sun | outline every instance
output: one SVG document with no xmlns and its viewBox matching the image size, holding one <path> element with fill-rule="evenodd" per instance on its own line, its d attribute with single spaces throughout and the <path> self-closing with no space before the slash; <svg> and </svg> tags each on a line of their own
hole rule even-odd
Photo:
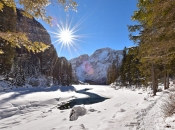
<svg viewBox="0 0 175 130">
<path fill-rule="evenodd" d="M 79 46 L 78 42 L 80 42 L 81 37 L 85 37 L 82 35 L 78 34 L 81 29 L 80 26 L 81 22 L 76 23 L 73 27 L 72 25 L 72 21 L 65 20 L 67 21 L 63 22 L 62 21 L 58 23 L 55 24 L 57 25 L 53 28 L 57 30 L 53 32 L 49 31 L 49 32 L 53 34 L 54 39 L 57 39 L 51 44 L 55 44 L 60 45 L 59 51 L 58 53 L 59 55 L 63 48 L 64 49 L 65 49 L 69 51 L 72 56 L 72 52 L 70 51 L 76 51 L 76 54 L 77 52 L 78 54 L 77 49 Z"/>
<path fill-rule="evenodd" d="M 66 30 L 62 30 L 58 35 L 58 38 L 60 38 L 60 42 L 62 42 L 64 44 L 69 44 L 73 42 L 73 35 L 71 31 L 72 30 L 67 29 Z"/>
</svg>

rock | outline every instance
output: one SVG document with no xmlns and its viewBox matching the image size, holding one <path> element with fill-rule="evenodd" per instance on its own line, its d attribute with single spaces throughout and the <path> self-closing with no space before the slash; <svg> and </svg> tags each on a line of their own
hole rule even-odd
<svg viewBox="0 0 175 130">
<path fill-rule="evenodd" d="M 97 111 L 96 110 L 91 108 L 92 109 L 90 109 L 87 111 L 93 112 Z"/>
<path fill-rule="evenodd" d="M 71 126 L 70 125 L 69 130 L 86 130 L 85 126 L 82 124 L 80 125 Z"/>
<path fill-rule="evenodd" d="M 79 116 L 84 116 L 86 113 L 86 109 L 83 107 L 77 106 L 79 107 L 73 107 L 70 113 L 69 119 L 71 120 L 69 121 L 74 121 L 78 119 Z"/>
<path fill-rule="evenodd" d="M 171 128 L 171 125 L 169 124 L 167 124 L 163 127 L 167 128 Z"/>
<path fill-rule="evenodd" d="M 145 96 L 144 99 L 145 100 L 147 101 L 148 100 Z"/>
<path fill-rule="evenodd" d="M 58 104 L 58 109 L 62 110 L 67 109 L 71 108 L 70 107 L 70 102 L 61 102 L 61 104 Z"/>
<path fill-rule="evenodd" d="M 125 112 L 126 110 L 121 108 L 120 111 L 121 112 Z"/>
</svg>

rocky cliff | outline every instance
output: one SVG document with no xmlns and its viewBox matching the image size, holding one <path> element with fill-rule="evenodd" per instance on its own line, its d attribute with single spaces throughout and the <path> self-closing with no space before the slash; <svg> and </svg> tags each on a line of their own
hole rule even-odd
<svg viewBox="0 0 175 130">
<path fill-rule="evenodd" d="M 64 85 L 68 85 L 71 83 L 70 79 L 71 79 L 70 75 L 71 76 L 70 72 L 66 71 L 65 70 L 69 68 L 69 64 L 66 58 L 63 57 L 59 58 L 57 54 L 55 49 L 51 43 L 51 41 L 50 36 L 45 28 L 37 21 L 33 18 L 29 18 L 22 15 L 22 10 L 17 10 L 17 32 L 23 32 L 26 34 L 30 41 L 35 42 L 42 42 L 50 46 L 50 47 L 43 52 L 42 52 L 35 54 L 31 52 L 27 52 L 25 48 L 16 49 L 18 54 L 16 58 L 18 69 L 18 73 L 20 74 L 21 78 L 22 76 L 27 79 L 35 78 L 37 80 L 42 76 L 44 76 L 49 79 L 51 79 L 47 85 L 55 84 Z M 36 80 L 34 83 L 32 80 L 32 84 L 37 84 Z M 13 69 L 13 73 L 15 73 L 15 69 Z M 30 83 L 30 80 L 27 81 Z"/>
<path fill-rule="evenodd" d="M 107 71 L 108 67 L 112 64 L 112 62 L 117 60 L 118 59 L 120 64 L 122 57 L 122 51 L 120 50 L 115 50 L 108 48 L 104 48 L 102 49 L 97 50 L 90 56 L 89 56 L 86 54 L 70 60 L 71 65 L 72 63 L 73 70 L 74 70 L 76 74 L 78 79 L 82 81 L 88 82 L 94 84 L 106 84 L 106 79 Z"/>
<path fill-rule="evenodd" d="M 49 86 L 54 84 L 57 85 L 62 85 L 66 86 L 71 84 L 72 78 L 72 70 L 71 66 L 65 57 L 60 58 L 58 57 L 56 51 L 51 43 L 50 36 L 45 28 L 37 21 L 33 18 L 28 18 L 23 15 L 23 10 L 18 9 L 14 12 L 12 8 L 5 6 L 1 12 L 0 10 L 0 32 L 20 32 L 25 33 L 28 38 L 31 42 L 41 42 L 50 46 L 50 47 L 43 52 L 37 53 L 29 52 L 26 48 L 22 46 L 18 48 L 12 47 L 11 44 L 5 44 L 8 42 L 1 35 L 0 40 L 0 48 L 1 52 L 0 59 L 0 75 L 2 75 L 3 79 L 7 80 L 9 86 L 24 86 L 28 85 L 35 86 Z"/>
<path fill-rule="evenodd" d="M 54 67 L 54 63 L 55 61 L 58 57 L 56 51 L 51 43 L 51 41 L 50 36 L 45 28 L 37 21 L 33 18 L 29 18 L 24 16 L 23 17 L 22 10 L 17 9 L 17 32 L 23 32 L 26 34 L 30 41 L 35 42 L 42 42 L 50 46 L 48 49 L 43 52 L 42 52 L 35 54 L 26 52 L 25 49 L 21 50 L 18 50 L 17 48 L 18 53 L 27 53 L 27 58 L 31 57 L 32 58 L 34 62 L 33 63 L 35 66 L 38 62 L 40 64 L 40 68 L 42 73 L 47 75 L 51 75 L 50 74 Z M 24 60 L 26 59 L 24 58 L 23 58 Z"/>
<path fill-rule="evenodd" d="M 26 33 L 30 41 L 35 42 L 33 41 L 42 42 L 49 45 L 51 44 L 50 36 L 45 28 L 37 21 L 33 18 L 30 18 L 23 16 L 22 12 L 23 12 L 22 10 L 18 9 L 17 10 L 17 32 L 22 32 Z"/>
</svg>

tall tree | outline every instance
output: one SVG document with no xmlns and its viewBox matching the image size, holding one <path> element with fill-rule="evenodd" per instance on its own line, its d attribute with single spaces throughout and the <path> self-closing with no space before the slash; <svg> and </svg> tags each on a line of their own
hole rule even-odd
<svg viewBox="0 0 175 130">
<path fill-rule="evenodd" d="M 107 79 L 106 83 L 109 84 L 110 84 L 116 81 L 117 77 L 117 68 L 114 60 L 113 63 L 108 67 L 107 74 Z"/>
<path fill-rule="evenodd" d="M 126 58 L 127 48 L 125 47 L 123 51 L 123 58 L 121 63 L 120 72 L 120 77 L 122 85 L 124 85 L 125 87 L 126 83 L 126 68 L 125 70 Z"/>
<path fill-rule="evenodd" d="M 15 48 L 12 47 L 7 40 L 3 39 L 0 36 L 0 52 L 1 50 L 0 57 L 0 74 L 3 74 L 4 75 L 10 71 L 13 61 L 13 59 L 15 55 Z M 0 24 L 0 32 L 13 31 L 17 30 L 16 29 L 16 15 L 14 15 L 13 10 L 13 9 L 7 6 L 4 7 L 4 12 L 1 12 L 0 10 L 0 19 L 1 17 Z"/>
<path fill-rule="evenodd" d="M 71 63 L 68 63 L 68 67 L 67 74 L 68 76 L 67 80 L 67 84 L 70 85 L 72 84 L 73 76 L 72 78 L 73 72 Z"/>
<path fill-rule="evenodd" d="M 170 49 L 175 47 L 174 38 L 175 32 L 171 29 L 175 27 L 175 10 L 174 12 L 175 1 L 163 0 L 138 0 L 138 10 L 134 12 L 132 19 L 137 21 L 140 25 L 129 26 L 129 31 L 134 32 L 137 30 L 139 31 L 139 35 L 137 36 L 131 36 L 131 40 L 138 41 L 139 47 L 139 54 L 141 61 L 141 62 L 145 62 L 149 63 L 149 66 L 151 71 L 152 83 L 154 92 L 154 96 L 156 93 L 157 82 L 156 79 L 156 71 L 155 71 L 157 66 L 162 65 L 164 66 L 164 72 L 167 73 L 168 69 L 167 69 L 170 63 L 174 56 L 175 52 L 175 51 L 169 51 L 172 50 Z"/>
</svg>

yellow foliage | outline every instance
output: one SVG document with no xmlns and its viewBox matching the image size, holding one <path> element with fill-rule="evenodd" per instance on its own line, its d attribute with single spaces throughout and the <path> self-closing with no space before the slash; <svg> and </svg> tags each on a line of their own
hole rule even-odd
<svg viewBox="0 0 175 130">
<path fill-rule="evenodd" d="M 4 54 L 3 50 L 1 48 L 0 50 L 0 54 Z"/>
<path fill-rule="evenodd" d="M 24 11 L 24 15 L 30 18 L 34 17 L 36 18 L 40 18 L 46 22 L 50 24 L 51 24 L 51 17 L 47 15 L 46 9 L 45 8 L 52 3 L 54 4 L 55 3 L 62 4 L 62 5 L 66 11 L 69 9 L 75 10 L 76 12 L 76 7 L 78 6 L 77 3 L 72 0 L 1 0 L 0 3 L 0 10 L 3 11 L 3 6 L 5 5 L 14 9 L 15 12 L 16 8 L 16 4 L 22 5 L 21 6 L 25 12 Z"/>
<path fill-rule="evenodd" d="M 32 52 L 36 53 L 46 50 L 48 47 L 49 49 L 49 46 L 41 42 L 32 42 L 28 40 L 27 36 L 23 33 L 19 32 L 20 33 L 8 32 L 0 32 L 0 38 L 1 38 L 6 41 L 8 42 L 6 43 L 11 45 L 11 47 L 16 47 L 21 48 L 21 46 L 24 46 L 28 51 L 32 51 Z"/>
<path fill-rule="evenodd" d="M 2 11 L 4 4 L 0 2 L 0 11 Z"/>
</svg>

